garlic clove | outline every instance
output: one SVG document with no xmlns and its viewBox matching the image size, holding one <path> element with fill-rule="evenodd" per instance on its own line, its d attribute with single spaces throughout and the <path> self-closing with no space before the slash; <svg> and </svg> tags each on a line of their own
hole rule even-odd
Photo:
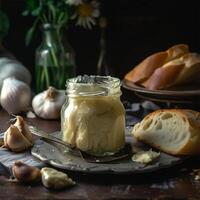
<svg viewBox="0 0 200 200">
<path fill-rule="evenodd" d="M 26 123 L 22 117 L 20 116 L 16 116 L 16 120 L 15 124 L 10 126 L 4 134 L 4 146 L 14 152 L 20 152 L 25 150 L 29 148 L 33 145 L 33 139 L 32 134 L 29 129 Z"/>
<path fill-rule="evenodd" d="M 20 131 L 17 126 L 11 125 L 4 134 L 4 146 L 10 150 L 14 152 L 19 152 L 23 151 L 27 149 L 33 145 Z"/>
<path fill-rule="evenodd" d="M 31 90 L 28 84 L 27 84 L 12 77 L 8 77 L 10 78 L 6 78 L 3 82 L 3 86 L 2 86 L 0 99 L 2 107 L 9 113 L 12 114 L 17 114 L 23 111 L 27 111 L 29 107 L 31 99 Z"/>
<path fill-rule="evenodd" d="M 20 131 L 26 138 L 27 139 L 32 143 L 33 139 L 32 134 L 27 125 L 24 119 L 22 119 L 24 118 L 20 116 L 16 116 L 16 121 L 14 125 L 14 126 L 18 127 L 18 128 Z"/>
<path fill-rule="evenodd" d="M 44 119 L 58 119 L 60 118 L 60 114 L 61 108 L 65 101 L 65 94 L 63 90 L 58 90 L 53 87 L 49 87 L 48 90 L 42 92 L 38 94 L 33 98 L 32 105 L 33 109 L 37 116 L 38 116 Z"/>
<path fill-rule="evenodd" d="M 39 169 L 35 167 L 31 166 L 28 165 L 20 161 L 15 161 L 12 167 L 12 171 L 14 176 L 19 182 L 26 183 L 33 183 L 41 180 L 41 173 Z"/>
<path fill-rule="evenodd" d="M 42 182 L 45 187 L 49 189 L 63 189 L 76 184 L 72 179 L 68 177 L 68 175 L 64 173 L 59 171 L 52 168 L 44 167 L 46 168 L 42 168 L 41 173 L 42 178 Z"/>
</svg>

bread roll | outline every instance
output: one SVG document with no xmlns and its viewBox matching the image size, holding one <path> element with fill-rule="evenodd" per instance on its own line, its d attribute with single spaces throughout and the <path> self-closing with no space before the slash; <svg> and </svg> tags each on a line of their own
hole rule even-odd
<svg viewBox="0 0 200 200">
<path fill-rule="evenodd" d="M 148 115 L 139 123 L 134 126 L 132 133 L 137 139 L 143 142 L 164 152 L 174 155 L 191 155 L 200 154 L 200 112 L 184 109 L 164 109 L 162 110 L 158 110 Z"/>
<path fill-rule="evenodd" d="M 153 89 L 153 90 L 157 89 L 161 89 L 190 82 L 194 81 L 195 80 L 200 80 L 200 55 L 195 53 L 188 53 L 186 54 L 185 54 L 181 57 L 173 60 L 167 63 L 161 67 L 155 70 L 148 80 L 147 80 L 140 84 L 149 89 Z"/>
<path fill-rule="evenodd" d="M 148 57 L 134 68 L 128 73 L 125 75 L 125 79 L 131 81 L 135 83 L 140 83 L 144 81 L 150 77 L 156 69 L 164 65 L 164 64 L 189 52 L 189 48 L 188 45 L 184 44 L 179 44 L 170 48 L 166 51 L 156 53 Z"/>
</svg>

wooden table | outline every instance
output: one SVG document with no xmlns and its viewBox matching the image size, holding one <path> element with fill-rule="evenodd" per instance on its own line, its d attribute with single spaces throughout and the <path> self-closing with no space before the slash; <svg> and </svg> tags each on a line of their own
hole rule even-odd
<svg viewBox="0 0 200 200">
<path fill-rule="evenodd" d="M 4 177 L 0 177 L 0 199 L 72 199 L 93 199 L 91 200 L 100 199 L 153 199 L 157 200 L 164 199 L 200 199 L 200 181 L 194 179 L 194 177 L 190 173 L 192 169 L 200 167 L 200 159 L 196 158 L 186 162 L 182 165 L 152 173 L 137 175 L 128 175 L 122 176 L 116 175 L 112 176 L 104 175 L 90 175 L 71 172 L 67 172 L 77 183 L 77 185 L 71 188 L 61 191 L 49 191 L 40 184 L 34 185 L 24 185 L 17 183 L 9 183 Z M 60 129 L 60 121 L 49 121 L 36 118 L 37 119 L 26 119 L 45 131 L 52 132 Z M 0 126 L 2 132 L 8 127 L 9 115 L 4 111 L 0 109 Z"/>
</svg>

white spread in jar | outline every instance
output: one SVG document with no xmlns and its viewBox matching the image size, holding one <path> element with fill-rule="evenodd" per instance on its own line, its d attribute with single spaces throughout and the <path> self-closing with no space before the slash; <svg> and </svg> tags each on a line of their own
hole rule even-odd
<svg viewBox="0 0 200 200">
<path fill-rule="evenodd" d="M 86 152 L 96 155 L 104 155 L 117 152 L 124 147 L 125 141 L 125 111 L 123 106 L 120 100 L 120 94 L 92 95 L 78 95 L 68 98 L 67 106 L 63 109 L 62 118 L 62 124 L 63 140 L 69 143 L 74 145 L 80 149 Z M 103 92 L 103 93 L 108 91 L 99 88 L 95 88 L 96 91 L 92 91 L 95 94 Z M 87 91 L 87 86 L 83 88 Z M 89 91 L 91 92 L 91 86 Z"/>
</svg>

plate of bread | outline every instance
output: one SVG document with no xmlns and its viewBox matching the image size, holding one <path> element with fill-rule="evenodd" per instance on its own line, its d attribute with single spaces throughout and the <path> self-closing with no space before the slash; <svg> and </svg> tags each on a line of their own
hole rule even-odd
<svg viewBox="0 0 200 200">
<path fill-rule="evenodd" d="M 140 96 L 152 98 L 159 100 L 165 100 L 184 101 L 182 102 L 191 101 L 195 101 L 200 99 L 200 54 L 196 53 L 190 52 L 188 45 L 184 44 L 179 44 L 172 47 L 165 51 L 159 52 L 149 56 L 136 66 L 130 71 L 125 75 L 123 82 L 123 87 L 133 91 Z"/>
<path fill-rule="evenodd" d="M 106 174 L 137 174 L 153 172 L 166 168 L 170 168 L 176 165 L 184 164 L 184 162 L 189 158 L 194 158 L 195 155 L 200 155 L 200 112 L 187 109 L 159 109 L 147 115 L 138 123 L 133 127 L 126 128 L 126 132 L 125 136 L 126 144 L 125 146 L 129 145 L 129 156 L 122 159 L 107 163 L 92 163 L 87 161 L 76 155 L 66 151 L 62 145 L 42 140 L 37 140 L 31 151 L 32 155 L 38 158 L 44 162 L 61 169 L 85 173 Z"/>
</svg>

